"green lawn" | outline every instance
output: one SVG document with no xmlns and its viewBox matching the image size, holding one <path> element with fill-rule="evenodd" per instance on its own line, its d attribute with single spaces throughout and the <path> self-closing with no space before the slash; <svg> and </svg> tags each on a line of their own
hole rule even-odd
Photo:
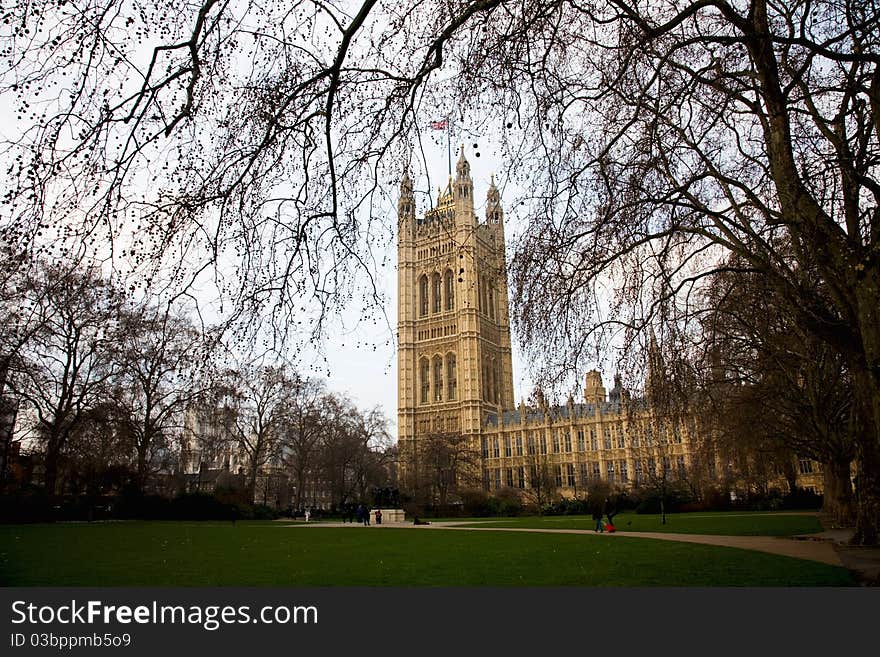
<svg viewBox="0 0 880 657">
<path fill-rule="evenodd" d="M 344 527 L 295 527 L 277 523 L 129 522 L 125 523 L 0 526 L 0 584 L 11 586 L 62 585 L 135 586 L 522 586 L 796 586 L 853 585 L 846 569 L 803 560 L 737 549 L 635 538 L 493 532 L 471 532 L 433 529 Z"/>
<path fill-rule="evenodd" d="M 815 515 L 789 515 L 781 513 L 759 512 L 701 512 L 699 513 L 667 514 L 667 524 L 662 524 L 660 515 L 625 513 L 615 516 L 615 526 L 619 531 L 685 533 L 696 534 L 787 536 L 822 532 L 822 526 Z M 587 516 L 529 516 L 527 517 L 491 519 L 467 519 L 468 525 L 485 526 L 489 522 L 491 526 L 521 528 L 594 529 L 595 521 Z"/>
</svg>

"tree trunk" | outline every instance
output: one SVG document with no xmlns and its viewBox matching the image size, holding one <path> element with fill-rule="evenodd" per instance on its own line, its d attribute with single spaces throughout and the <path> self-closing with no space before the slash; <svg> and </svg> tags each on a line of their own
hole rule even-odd
<svg viewBox="0 0 880 657">
<path fill-rule="evenodd" d="M 50 442 L 47 447 L 44 459 L 44 487 L 47 494 L 51 497 L 55 497 L 58 471 L 59 450 L 52 447 Z"/>
<path fill-rule="evenodd" d="M 823 511 L 831 516 L 836 526 L 847 527 L 852 526 L 855 520 L 854 503 L 850 469 L 850 460 L 841 461 L 830 461 L 822 464 L 824 489 Z"/>
<path fill-rule="evenodd" d="M 255 501 L 255 495 L 256 481 L 258 469 L 258 464 L 255 454 L 250 465 L 246 485 L 246 496 L 249 504 L 253 504 Z"/>
<path fill-rule="evenodd" d="M 856 492 L 856 529 L 852 541 L 854 545 L 877 546 L 880 535 L 880 437 L 880 387 L 875 382 L 871 372 L 863 368 L 853 368 L 854 396 L 857 417 L 856 436 L 856 459 L 857 463 Z"/>
<path fill-rule="evenodd" d="M 147 446 L 145 445 L 137 445 L 137 460 L 136 485 L 139 493 L 143 494 L 145 486 L 147 474 L 146 458 Z"/>
</svg>

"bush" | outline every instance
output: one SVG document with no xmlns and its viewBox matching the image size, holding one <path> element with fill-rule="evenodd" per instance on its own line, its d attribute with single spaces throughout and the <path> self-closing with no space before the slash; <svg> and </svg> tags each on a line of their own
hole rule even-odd
<svg viewBox="0 0 880 657">
<path fill-rule="evenodd" d="M 674 486 L 668 489 L 663 496 L 657 489 L 643 489 L 634 495 L 636 501 L 635 510 L 636 514 L 661 514 L 661 500 L 666 513 L 680 513 L 684 507 L 694 502 L 694 498 L 690 491 L 683 487 Z"/>
</svg>

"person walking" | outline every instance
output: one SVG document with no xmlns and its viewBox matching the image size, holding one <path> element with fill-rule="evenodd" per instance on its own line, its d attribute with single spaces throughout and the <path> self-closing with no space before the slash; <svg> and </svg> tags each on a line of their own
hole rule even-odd
<svg viewBox="0 0 880 657">
<path fill-rule="evenodd" d="M 364 521 L 364 509 L 363 505 L 359 504 L 357 507 L 356 512 L 357 520 L 358 524 L 362 524 Z"/>
<path fill-rule="evenodd" d="M 592 519 L 596 522 L 594 530 L 596 532 L 604 532 L 603 519 L 605 508 L 604 502 L 597 499 L 591 503 L 591 509 Z"/>
<path fill-rule="evenodd" d="M 614 518 L 619 512 L 622 505 L 622 495 L 618 495 L 613 498 L 609 498 L 606 504 L 606 516 L 608 520 L 608 525 L 613 528 L 614 526 Z"/>
<path fill-rule="evenodd" d="M 380 525 L 382 521 L 382 516 L 381 509 L 377 509 L 375 513 L 375 518 L 377 526 L 378 525 Z"/>
</svg>

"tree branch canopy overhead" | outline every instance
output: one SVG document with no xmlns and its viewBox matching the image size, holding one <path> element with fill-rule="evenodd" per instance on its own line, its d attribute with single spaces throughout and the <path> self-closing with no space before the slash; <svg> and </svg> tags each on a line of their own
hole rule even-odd
<svg viewBox="0 0 880 657">
<path fill-rule="evenodd" d="M 183 6 L 159 0 L 59 0 L 12 5 L 0 34 L 4 59 L 0 88 L 17 113 L 19 130 L 5 136 L 5 193 L 0 225 L 4 242 L 61 257 L 93 252 L 140 279 L 186 289 L 210 275 L 234 315 L 267 316 L 282 333 L 312 304 L 321 311 L 306 333 L 317 335 L 325 313 L 364 293 L 379 305 L 375 281 L 384 263 L 376 254 L 393 238 L 387 194 L 403 167 L 415 167 L 421 128 L 440 108 L 476 133 L 491 134 L 502 145 L 510 182 L 529 191 L 519 212 L 526 225 L 514 246 L 511 268 L 515 327 L 528 352 L 541 357 L 551 373 L 575 369 L 622 332 L 628 339 L 653 322 L 680 327 L 705 309 L 704 283 L 734 257 L 742 271 L 763 276 L 798 324 L 842 355 L 851 378 L 859 428 L 860 488 L 870 500 L 858 512 L 863 534 L 876 542 L 880 494 L 880 188 L 877 173 L 880 139 L 880 18 L 876 4 L 852 0 L 646 2 L 611 0 L 361 2 L 198 2 Z"/>
</svg>

